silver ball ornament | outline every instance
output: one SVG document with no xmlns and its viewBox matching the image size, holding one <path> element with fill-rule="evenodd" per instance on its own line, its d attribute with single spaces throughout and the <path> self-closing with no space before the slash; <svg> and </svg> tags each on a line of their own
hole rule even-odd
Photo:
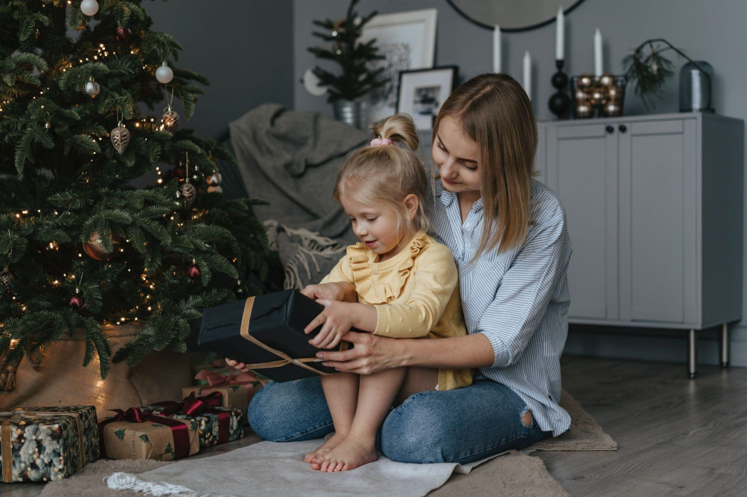
<svg viewBox="0 0 747 497">
<path fill-rule="evenodd" d="M 156 79 L 161 83 L 166 84 L 170 82 L 173 78 L 173 73 L 172 69 L 168 66 L 167 62 L 163 61 L 162 66 L 156 70 Z"/>
<path fill-rule="evenodd" d="M 100 93 L 100 88 L 99 84 L 94 81 L 93 77 L 90 77 L 88 82 L 85 83 L 84 88 L 84 93 L 90 97 L 94 98 Z"/>
<path fill-rule="evenodd" d="M 165 111 L 162 117 L 162 124 L 164 129 L 169 132 L 173 133 L 177 130 L 179 122 L 179 115 L 169 106 Z"/>
<path fill-rule="evenodd" d="M 99 6 L 96 0 L 83 0 L 80 6 L 81 10 L 84 14 L 88 16 L 92 16 L 96 14 L 99 10 Z"/>
</svg>

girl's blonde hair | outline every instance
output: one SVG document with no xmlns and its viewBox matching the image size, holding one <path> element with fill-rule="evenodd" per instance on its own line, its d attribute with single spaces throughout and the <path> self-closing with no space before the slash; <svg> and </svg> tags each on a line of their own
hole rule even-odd
<svg viewBox="0 0 747 497">
<path fill-rule="evenodd" d="M 484 215 L 482 236 L 475 258 L 484 252 L 497 247 L 499 254 L 520 246 L 525 242 L 531 221 L 531 182 L 537 145 L 537 127 L 530 100 L 522 87 L 509 75 L 489 73 L 474 77 L 457 88 L 446 100 L 439 111 L 434 125 L 433 138 L 435 142 L 441 120 L 450 115 L 466 134 L 476 142 L 479 148 L 480 184 Z"/>
<path fill-rule="evenodd" d="M 392 145 L 365 146 L 350 155 L 339 172 L 333 194 L 338 203 L 344 195 L 354 196 L 355 200 L 370 206 L 383 206 L 396 212 L 398 222 L 397 230 L 399 234 L 403 225 L 413 232 L 420 230 L 428 231 L 430 225 L 425 212 L 425 204 L 428 187 L 428 180 L 422 163 L 415 153 L 419 144 L 419 138 L 412 118 L 405 114 L 396 114 L 377 123 L 372 134 L 374 138 L 390 140 L 398 145 L 403 144 L 408 148 Z M 411 194 L 415 194 L 419 202 L 417 212 L 413 219 L 409 219 L 403 199 Z"/>
</svg>

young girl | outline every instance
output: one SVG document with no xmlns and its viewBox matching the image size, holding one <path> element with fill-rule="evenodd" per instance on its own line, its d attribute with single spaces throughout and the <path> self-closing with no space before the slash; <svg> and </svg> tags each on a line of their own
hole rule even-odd
<svg viewBox="0 0 747 497">
<path fill-rule="evenodd" d="M 347 254 L 321 283 L 304 289 L 305 294 L 312 297 L 320 292 L 318 287 L 342 282 L 354 284 L 355 294 L 349 295 L 348 302 L 319 300 L 326 309 L 306 327 L 306 334 L 321 325 L 323 329 L 309 342 L 320 348 L 333 349 L 351 328 L 387 337 L 408 338 L 429 337 L 433 338 L 463 336 L 466 330 L 462 317 L 458 286 L 458 273 L 450 250 L 427 235 L 428 221 L 424 211 L 428 182 L 423 166 L 412 150 L 417 150 L 418 138 L 412 119 L 404 115 L 395 115 L 380 122 L 374 131 L 375 138 L 369 146 L 355 152 L 340 169 L 334 195 L 351 219 L 353 230 L 361 242 L 347 248 Z M 322 383 L 336 433 L 305 459 L 313 468 L 328 472 L 349 470 L 377 459 L 376 438 L 377 432 L 401 389 L 408 395 L 424 390 L 451 390 L 470 385 L 472 381 L 472 370 L 442 370 L 418 368 L 395 368 L 370 375 L 342 373 L 322 377 Z M 410 150 L 399 147 L 398 142 L 404 143 Z"/>
</svg>

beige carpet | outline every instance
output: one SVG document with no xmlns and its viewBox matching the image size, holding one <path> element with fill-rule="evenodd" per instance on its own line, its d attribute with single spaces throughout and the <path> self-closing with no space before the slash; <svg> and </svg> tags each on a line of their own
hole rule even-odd
<svg viewBox="0 0 747 497">
<path fill-rule="evenodd" d="M 456 495 L 467 497 L 490 495 L 494 497 L 513 496 L 570 497 L 559 483 L 550 475 L 541 459 L 527 454 L 535 450 L 616 450 L 617 444 L 604 432 L 599 424 L 564 390 L 561 403 L 573 419 L 570 432 L 553 439 L 545 439 L 521 452 L 512 451 L 477 467 L 469 475 L 453 475 L 445 485 L 430 493 L 428 497 L 444 497 Z M 116 491 L 108 489 L 102 480 L 115 472 L 138 474 L 155 469 L 167 463 L 154 461 L 130 460 L 117 461 L 111 460 L 102 460 L 87 466 L 84 470 L 68 479 L 47 484 L 40 497 L 64 497 L 73 495 L 77 497 L 140 497 L 144 495 L 128 491 Z M 246 440 L 214 448 L 213 454 L 249 445 Z M 210 453 L 202 453 L 199 457 L 209 457 Z M 260 440 L 256 435 L 250 444 Z"/>
</svg>

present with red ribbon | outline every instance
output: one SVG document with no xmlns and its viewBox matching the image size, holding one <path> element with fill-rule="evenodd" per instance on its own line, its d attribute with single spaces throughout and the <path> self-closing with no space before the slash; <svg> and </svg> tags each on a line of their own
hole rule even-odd
<svg viewBox="0 0 747 497">
<path fill-rule="evenodd" d="M 200 447 L 202 448 L 237 440 L 243 437 L 242 423 L 245 414 L 243 410 L 221 408 L 220 405 L 222 396 L 222 392 L 214 392 L 206 396 L 197 397 L 192 393 L 180 402 L 162 402 L 143 407 L 142 411 L 156 415 L 169 417 L 175 419 L 185 420 L 196 423 L 199 435 Z"/>
<path fill-rule="evenodd" d="M 99 428 L 102 457 L 107 457 L 115 459 L 138 459 L 173 460 L 196 454 L 200 450 L 198 425 L 197 421 L 155 415 L 140 408 L 131 408 L 126 411 L 118 409 L 110 410 L 116 414 L 99 423 Z"/>
<path fill-rule="evenodd" d="M 220 406 L 229 409 L 236 409 L 245 412 L 251 399 L 257 390 L 268 381 L 251 372 L 241 372 L 230 367 L 226 371 L 220 371 L 205 369 L 199 371 L 195 377 L 196 380 L 204 381 L 206 385 L 183 388 L 182 395 L 186 397 L 192 394 L 198 397 L 217 392 L 222 393 Z"/>
</svg>

